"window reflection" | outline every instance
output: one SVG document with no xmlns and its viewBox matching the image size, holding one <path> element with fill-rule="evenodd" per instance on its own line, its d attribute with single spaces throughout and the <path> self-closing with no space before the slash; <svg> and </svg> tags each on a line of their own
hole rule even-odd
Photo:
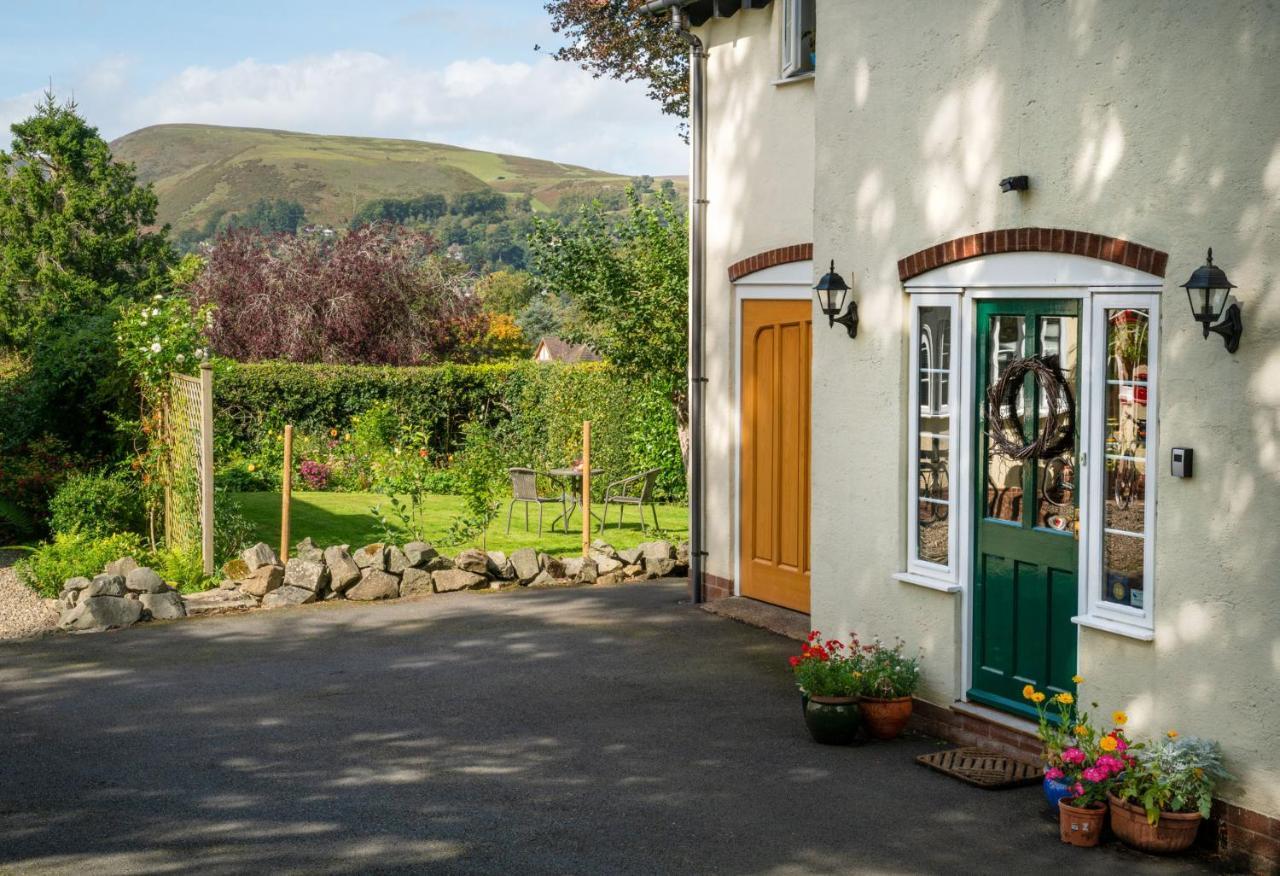
<svg viewBox="0 0 1280 876">
<path fill-rule="evenodd" d="M 986 450 L 986 490 L 985 515 L 989 518 L 1014 522 L 1021 520 L 1022 515 L 1024 462 L 1009 459 L 994 449 L 988 438 Z M 1025 345 L 1025 326 L 1023 317 L 1012 315 L 995 315 L 990 318 L 989 333 L 991 348 L 987 386 L 994 384 L 1013 361 L 1023 357 Z M 991 413 L 1012 437 L 1017 427 L 1016 412 L 1003 405 Z M 1017 418 L 1024 414 L 1023 392 L 1018 396 L 1016 407 Z"/>
<path fill-rule="evenodd" d="M 1145 310 L 1127 308 L 1107 310 L 1107 374 L 1104 403 L 1105 428 L 1104 565 L 1103 598 L 1109 602 L 1143 608 L 1146 513 L 1147 419 L 1149 332 L 1149 313 Z"/>
<path fill-rule="evenodd" d="M 921 307 L 918 312 L 919 327 L 918 420 L 918 460 L 917 556 L 923 561 L 946 565 L 949 560 L 950 481 L 949 474 L 950 448 L 950 429 L 951 307 Z"/>
<path fill-rule="evenodd" d="M 1062 432 L 1062 452 L 1053 458 L 1036 460 L 1036 481 L 1037 485 L 1035 525 L 1060 532 L 1073 532 L 1076 519 L 1076 458 L 1073 422 L 1068 418 L 1068 431 Z M 1067 386 L 1073 388 L 1060 400 L 1058 414 L 1068 413 L 1073 402 L 1079 355 L 1079 319 L 1074 316 L 1044 316 L 1039 318 L 1039 355 L 1046 357 L 1055 357 Z M 1048 397 L 1037 388 L 1037 410 L 1042 417 L 1050 414 Z"/>
</svg>

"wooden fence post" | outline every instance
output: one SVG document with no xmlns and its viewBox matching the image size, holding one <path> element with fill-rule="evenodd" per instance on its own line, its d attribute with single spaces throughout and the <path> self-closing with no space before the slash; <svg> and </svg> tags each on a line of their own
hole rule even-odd
<svg viewBox="0 0 1280 876">
<path fill-rule="evenodd" d="M 215 557 L 214 552 L 215 520 L 214 511 L 213 412 L 213 371 L 211 363 L 205 361 L 200 364 L 200 467 L 202 542 L 201 548 L 204 574 L 210 577 L 214 572 Z"/>
<path fill-rule="evenodd" d="M 591 460 L 590 451 L 591 425 L 590 421 L 584 421 L 583 425 L 582 518 L 582 554 L 584 558 L 589 556 L 592 529 L 591 522 Z"/>
<path fill-rule="evenodd" d="M 284 436 L 282 492 L 281 533 L 281 549 L 279 555 L 281 562 L 287 562 L 289 551 L 290 527 L 290 510 L 292 475 L 293 425 L 284 426 Z"/>
</svg>

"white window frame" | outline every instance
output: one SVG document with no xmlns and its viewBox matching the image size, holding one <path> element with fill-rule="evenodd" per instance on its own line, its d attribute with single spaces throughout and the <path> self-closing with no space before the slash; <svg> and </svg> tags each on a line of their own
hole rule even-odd
<svg viewBox="0 0 1280 876">
<path fill-rule="evenodd" d="M 906 574 L 894 577 L 950 592 L 959 590 L 959 544 L 961 484 L 959 479 L 960 427 L 962 398 L 960 373 L 961 323 L 960 295 L 941 293 L 910 294 L 910 332 L 908 406 L 908 458 L 907 557 Z M 948 381 L 949 403 L 947 440 L 948 446 L 948 563 L 944 565 L 921 559 L 918 552 L 919 523 L 918 516 L 919 493 L 920 415 L 920 308 L 940 308 L 949 310 L 950 317 Z M 941 345 L 943 338 L 931 338 L 935 345 Z"/>
<path fill-rule="evenodd" d="M 1079 625 L 1146 640 L 1154 638 L 1154 614 L 1156 602 L 1155 549 L 1159 448 L 1158 421 L 1160 296 L 1156 294 L 1093 294 L 1090 303 L 1090 333 L 1092 338 L 1091 403 L 1093 410 L 1089 411 L 1088 452 L 1093 472 L 1085 491 L 1090 515 L 1082 557 L 1086 565 L 1080 572 L 1085 585 L 1082 589 L 1080 615 L 1073 620 Z M 1104 561 L 1106 502 L 1106 453 L 1105 412 L 1109 348 L 1107 342 L 1107 310 L 1144 309 L 1148 314 L 1147 387 L 1147 409 L 1143 538 L 1143 605 L 1141 609 L 1104 600 L 1102 590 L 1106 583 Z"/>
<path fill-rule="evenodd" d="M 812 0 L 782 0 L 781 56 L 780 75 L 783 80 L 814 74 L 816 65 L 810 64 L 805 54 L 803 36 L 806 30 L 816 32 L 816 3 Z"/>
</svg>

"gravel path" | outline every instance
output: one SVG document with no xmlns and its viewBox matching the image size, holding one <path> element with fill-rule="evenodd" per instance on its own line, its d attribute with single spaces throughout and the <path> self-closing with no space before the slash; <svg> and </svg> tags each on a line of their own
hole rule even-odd
<svg viewBox="0 0 1280 876">
<path fill-rule="evenodd" d="M 54 627 L 57 621 L 57 614 L 46 607 L 41 597 L 17 579 L 13 566 L 19 556 L 16 552 L 0 551 L 0 640 L 7 639 L 27 638 L 39 635 Z"/>
</svg>

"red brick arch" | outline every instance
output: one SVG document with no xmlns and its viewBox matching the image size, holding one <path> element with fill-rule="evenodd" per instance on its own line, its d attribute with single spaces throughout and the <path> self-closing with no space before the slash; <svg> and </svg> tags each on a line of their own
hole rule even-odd
<svg viewBox="0 0 1280 876">
<path fill-rule="evenodd" d="M 728 271 L 730 282 L 735 282 L 745 276 L 755 272 L 779 265 L 812 259 L 813 243 L 802 243 L 768 250 L 738 261 L 729 266 Z"/>
<path fill-rule="evenodd" d="M 905 281 L 938 267 L 978 256 L 1012 252 L 1046 252 L 1079 255 L 1115 263 L 1164 278 L 1168 257 L 1167 253 L 1142 245 L 1120 239 L 1088 232 L 1045 228 L 1017 228 L 981 232 L 957 238 L 926 248 L 898 261 L 899 281 Z"/>
</svg>

